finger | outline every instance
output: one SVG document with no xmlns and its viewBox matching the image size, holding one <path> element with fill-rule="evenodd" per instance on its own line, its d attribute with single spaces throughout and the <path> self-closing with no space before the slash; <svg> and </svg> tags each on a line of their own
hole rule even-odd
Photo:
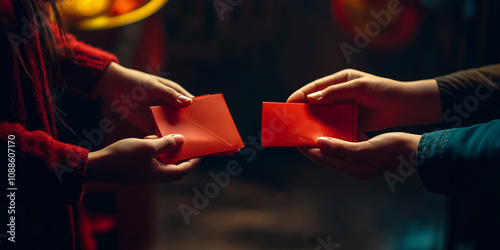
<svg viewBox="0 0 500 250">
<path fill-rule="evenodd" d="M 184 142 L 184 138 L 182 135 L 176 134 L 170 134 L 172 135 L 168 135 L 161 138 L 145 140 L 149 143 L 150 143 L 153 150 L 154 156 L 158 155 L 163 153 L 170 152 L 177 150 Z"/>
<path fill-rule="evenodd" d="M 318 79 L 304 86 L 295 92 L 288 98 L 287 102 L 294 103 L 309 102 L 307 95 L 317 92 L 326 88 L 331 85 L 335 85 L 337 84 L 346 82 L 360 77 L 364 75 L 365 73 L 358 71 L 350 69 L 346 69 L 338 72 L 334 74 Z"/>
<path fill-rule="evenodd" d="M 172 88 L 177 91 L 177 92 L 190 98 L 192 98 L 195 96 L 193 95 L 182 87 L 182 86 L 175 82 L 168 79 L 162 78 L 158 78 L 158 81 L 164 85 L 168 86 Z"/>
<path fill-rule="evenodd" d="M 335 157 L 327 154 L 321 150 L 317 148 L 298 148 L 299 151 L 307 157 L 318 164 L 326 166 L 331 168 L 344 174 L 346 174 L 357 179 L 364 178 L 364 169 L 368 166 L 367 164 Z"/>
<path fill-rule="evenodd" d="M 164 85 L 160 83 L 154 90 L 150 92 L 150 96 L 151 96 L 158 99 L 163 101 L 168 105 L 175 108 L 180 108 L 188 106 L 192 103 L 192 98 L 189 97 L 178 92 L 178 91 L 171 87 Z"/>
<path fill-rule="evenodd" d="M 197 166 L 201 163 L 201 158 L 193 158 L 182 162 L 178 164 L 170 164 L 164 165 L 158 161 L 157 171 L 158 169 L 157 182 L 165 182 L 176 181 L 181 179 L 189 173 Z"/>
<path fill-rule="evenodd" d="M 331 85 L 321 90 L 307 95 L 308 101 L 312 103 L 319 104 L 329 104 L 333 103 L 340 104 L 351 104 L 355 103 L 355 100 L 361 96 L 364 92 L 364 85 L 358 80 L 351 81 L 334 85 Z"/>
<path fill-rule="evenodd" d="M 145 139 L 158 139 L 158 136 L 154 135 L 149 135 L 144 138 Z"/>
<path fill-rule="evenodd" d="M 355 160 L 356 161 L 364 161 L 365 158 L 364 153 L 362 150 L 363 148 L 364 142 L 359 142 L 355 143 L 329 137 L 319 137 L 316 141 L 317 147 L 327 154 L 338 158 Z"/>
</svg>

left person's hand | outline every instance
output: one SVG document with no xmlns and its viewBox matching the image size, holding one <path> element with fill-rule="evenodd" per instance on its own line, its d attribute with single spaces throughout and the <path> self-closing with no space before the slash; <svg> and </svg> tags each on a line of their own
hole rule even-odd
<svg viewBox="0 0 500 250">
<path fill-rule="evenodd" d="M 177 150 L 181 147 L 184 142 L 184 136 L 172 134 L 159 138 L 154 135 L 148 136 L 143 139 L 129 138 L 118 141 L 102 149 L 89 153 L 85 178 L 89 181 L 124 184 L 129 185 L 141 185 L 157 183 L 164 183 L 176 181 L 181 179 L 185 176 L 201 162 L 201 158 L 194 158 L 175 164 L 164 164 L 154 158 L 160 154 Z"/>
<path fill-rule="evenodd" d="M 125 119 L 135 126 L 146 132 L 150 133 L 154 132 L 154 128 L 148 108 L 157 105 L 168 105 L 175 108 L 182 108 L 190 105 L 194 96 L 187 91 L 178 84 L 167 79 L 142 72 L 126 68 L 118 64 L 113 62 L 108 67 L 97 86 L 96 91 L 99 96 L 109 105 L 112 111 L 118 113 L 121 119 Z"/>
<path fill-rule="evenodd" d="M 398 172 L 398 167 L 403 160 L 410 162 L 415 161 L 415 155 L 421 135 L 417 135 L 397 132 L 382 134 L 365 141 L 359 142 L 350 142 L 328 137 L 319 137 L 316 142 L 318 148 L 298 148 L 299 151 L 312 160 L 318 163 L 329 167 L 358 179 L 363 179 L 382 176 L 385 171 Z"/>
</svg>

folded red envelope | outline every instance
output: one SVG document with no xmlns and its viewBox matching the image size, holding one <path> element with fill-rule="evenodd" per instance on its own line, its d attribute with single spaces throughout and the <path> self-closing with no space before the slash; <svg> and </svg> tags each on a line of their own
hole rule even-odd
<svg viewBox="0 0 500 250">
<path fill-rule="evenodd" d="M 333 137 L 349 141 L 357 141 L 357 106 L 351 105 L 318 105 L 307 103 L 281 103 L 263 102 L 262 124 L 261 145 L 265 147 L 315 147 L 317 138 L 322 136 Z"/>
<path fill-rule="evenodd" d="M 167 106 L 161 106 L 149 107 L 155 124 L 157 136 L 160 137 L 170 134 L 180 134 L 184 136 L 185 142 L 177 151 L 161 154 L 160 157 L 164 164 L 172 163 L 176 163 L 186 159 L 207 155 L 228 155 L 239 151 L 244 145 L 235 125 L 222 94 L 216 94 L 212 95 L 205 95 L 193 98 L 193 102 L 190 106 L 178 109 Z"/>
</svg>

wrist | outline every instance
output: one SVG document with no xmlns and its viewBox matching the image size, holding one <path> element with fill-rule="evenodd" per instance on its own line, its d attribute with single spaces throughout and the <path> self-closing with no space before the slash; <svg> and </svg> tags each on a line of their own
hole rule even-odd
<svg viewBox="0 0 500 250">
<path fill-rule="evenodd" d="M 418 149 L 418 145 L 422 136 L 423 135 L 412 134 L 408 134 L 407 147 L 409 152 L 412 153 L 416 153 L 416 152 Z"/>
<path fill-rule="evenodd" d="M 104 151 L 105 150 L 99 150 L 94 152 L 90 152 L 88 156 L 86 173 L 85 178 L 85 182 L 98 181 L 102 181 L 101 174 L 99 174 L 100 170 L 104 169 L 101 167 L 105 164 L 104 162 L 106 161 L 107 155 Z"/>
<path fill-rule="evenodd" d="M 122 71 L 124 67 L 123 67 L 117 63 L 113 62 L 111 62 L 106 68 L 102 76 L 97 83 L 94 92 L 98 95 L 102 97 L 105 93 L 107 90 L 107 85 L 112 82 L 117 80 L 121 74 L 120 72 Z"/>
<path fill-rule="evenodd" d="M 408 87 L 407 89 L 408 93 L 406 103 L 410 104 L 406 107 L 407 111 L 407 121 L 405 125 L 421 125 L 438 123 L 442 121 L 442 110 L 439 89 L 435 79 L 429 79 L 425 80 L 414 81 L 406 83 Z"/>
</svg>

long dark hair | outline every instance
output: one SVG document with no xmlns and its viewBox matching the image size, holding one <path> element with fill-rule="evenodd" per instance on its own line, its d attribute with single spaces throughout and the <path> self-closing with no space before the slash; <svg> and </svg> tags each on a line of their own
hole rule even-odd
<svg viewBox="0 0 500 250">
<path fill-rule="evenodd" d="M 64 82 L 61 76 L 60 64 L 61 58 L 60 59 L 61 48 L 58 44 L 54 32 L 57 32 L 62 41 L 63 47 L 70 48 L 66 36 L 55 0 L 14 0 L 14 2 L 20 2 L 23 6 L 29 21 L 37 26 L 42 54 L 48 82 L 52 89 L 51 93 L 53 97 L 57 96 L 57 92 L 64 87 Z M 23 58 L 19 58 L 21 63 L 23 63 Z M 17 56 L 22 57 L 22 54 Z"/>
<path fill-rule="evenodd" d="M 13 23 L 12 20 L 2 18 L 0 24 L 6 35 L 10 31 L 21 31 L 26 22 L 35 27 L 38 34 L 43 61 L 47 79 L 50 88 L 51 102 L 56 120 L 66 126 L 61 116 L 64 113 L 55 106 L 57 99 L 64 89 L 65 84 L 61 70 L 61 54 L 63 49 L 65 54 L 71 56 L 72 52 L 62 24 L 58 9 L 56 4 L 57 0 L 12 0 L 15 16 L 22 19 Z M 14 52 L 18 63 L 28 77 L 32 79 L 32 73 L 26 68 L 25 64 L 29 59 L 27 54 Z M 56 37 L 59 36 L 59 43 Z M 12 46 L 11 49 L 16 50 Z"/>
</svg>

